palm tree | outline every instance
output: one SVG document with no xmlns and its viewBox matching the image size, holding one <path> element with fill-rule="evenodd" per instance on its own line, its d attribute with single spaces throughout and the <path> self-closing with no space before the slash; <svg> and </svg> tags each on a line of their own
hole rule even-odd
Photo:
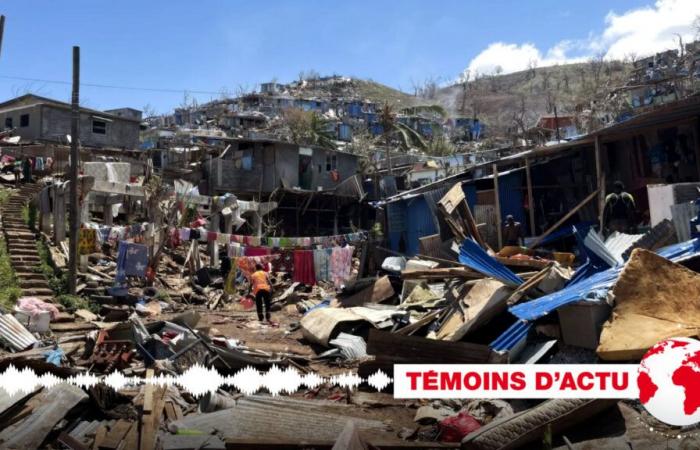
<svg viewBox="0 0 700 450">
<path fill-rule="evenodd" d="M 310 124 L 310 137 L 311 143 L 326 148 L 335 149 L 337 148 L 333 134 L 329 130 L 329 122 L 318 114 L 316 113 L 312 113 Z"/>
<path fill-rule="evenodd" d="M 391 142 L 394 137 L 398 138 L 400 143 L 400 147 L 405 150 L 415 147 L 423 149 L 428 145 L 420 134 L 407 125 L 396 121 L 396 114 L 393 107 L 387 101 L 384 105 L 380 114 L 380 121 L 382 128 L 384 143 L 387 149 L 387 156 L 388 170 L 389 174 L 393 173 L 391 161 Z"/>
</svg>

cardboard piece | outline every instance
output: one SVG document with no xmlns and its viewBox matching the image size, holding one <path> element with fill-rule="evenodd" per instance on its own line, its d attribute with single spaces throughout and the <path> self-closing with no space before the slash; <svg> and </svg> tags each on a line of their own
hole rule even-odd
<svg viewBox="0 0 700 450">
<path fill-rule="evenodd" d="M 597 351 L 600 359 L 616 361 L 640 359 L 646 351 L 661 340 L 671 337 L 696 336 L 700 330 L 700 275 L 678 264 L 672 262 L 647 250 L 635 249 L 612 290 L 615 301 L 615 306 L 611 320 L 604 326 Z"/>
</svg>

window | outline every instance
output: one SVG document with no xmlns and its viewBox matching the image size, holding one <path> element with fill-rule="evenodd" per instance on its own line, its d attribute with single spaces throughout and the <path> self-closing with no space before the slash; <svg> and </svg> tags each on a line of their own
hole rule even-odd
<svg viewBox="0 0 700 450">
<path fill-rule="evenodd" d="M 106 122 L 98 120 L 93 120 L 92 123 L 92 131 L 95 135 L 96 134 L 106 135 L 106 130 L 107 126 Z"/>
<path fill-rule="evenodd" d="M 8 129 L 12 129 L 13 127 L 13 119 L 10 117 L 6 117 L 5 120 L 5 128 Z"/>
<path fill-rule="evenodd" d="M 337 155 L 333 154 L 334 155 L 328 154 L 326 156 L 326 171 L 329 172 L 337 169 Z"/>
<path fill-rule="evenodd" d="M 29 114 L 24 114 L 20 116 L 20 127 L 28 127 L 29 125 L 29 121 L 30 117 Z"/>
</svg>

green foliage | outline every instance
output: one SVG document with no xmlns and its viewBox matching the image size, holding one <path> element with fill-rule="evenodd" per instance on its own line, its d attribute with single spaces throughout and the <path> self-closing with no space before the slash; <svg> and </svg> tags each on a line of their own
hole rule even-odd
<svg viewBox="0 0 700 450">
<path fill-rule="evenodd" d="M 73 312 L 79 309 L 85 309 L 89 310 L 94 313 L 97 313 L 99 308 L 98 309 L 97 305 L 80 296 L 67 294 L 62 294 L 57 297 L 57 301 L 66 308 L 69 312 Z"/>
<path fill-rule="evenodd" d="M 51 264 L 51 258 L 49 249 L 43 241 L 39 240 L 37 243 L 37 249 L 40 260 L 39 266 L 36 268 L 37 272 L 42 273 L 47 280 L 50 288 L 59 296 L 68 293 L 68 278 L 66 274 L 56 270 L 54 268 Z"/>
<path fill-rule="evenodd" d="M 1 190 L 0 188 L 0 205 L 5 204 L 9 199 L 12 193 L 12 190 L 6 188 L 2 188 Z"/>
<path fill-rule="evenodd" d="M 34 230 L 36 225 L 37 215 L 37 210 L 36 205 L 31 202 L 30 203 L 22 207 L 22 217 L 24 222 L 28 225 L 30 229 Z"/>
<path fill-rule="evenodd" d="M 18 281 L 12 266 L 6 244 L 4 239 L 0 238 L 0 306 L 8 310 L 13 308 L 17 299 L 23 294 L 19 286 Z"/>
<path fill-rule="evenodd" d="M 297 108 L 290 108 L 283 111 L 283 116 L 285 125 L 289 133 L 292 142 L 303 145 L 316 145 L 327 148 L 335 149 L 336 146 L 333 134 L 329 129 L 329 122 L 315 112 L 302 110 Z"/>
</svg>

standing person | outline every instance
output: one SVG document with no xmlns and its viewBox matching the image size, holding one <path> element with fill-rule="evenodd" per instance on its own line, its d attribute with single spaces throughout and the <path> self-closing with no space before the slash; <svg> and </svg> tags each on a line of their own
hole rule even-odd
<svg viewBox="0 0 700 450">
<path fill-rule="evenodd" d="M 270 306 L 271 300 L 271 284 L 268 275 L 264 270 L 263 265 L 258 263 L 256 266 L 256 270 L 251 276 L 251 284 L 253 293 L 255 300 L 258 318 L 261 323 L 264 320 L 271 322 Z M 263 314 L 263 305 L 264 307 L 264 317 Z"/>
<path fill-rule="evenodd" d="M 605 203 L 603 223 L 606 230 L 615 231 L 626 233 L 630 231 L 634 224 L 635 206 L 635 202 L 633 196 L 625 191 L 624 184 L 620 181 L 616 181 L 613 188 L 614 192 L 606 196 Z"/>
<path fill-rule="evenodd" d="M 23 180 L 26 184 L 32 181 L 32 161 L 29 157 L 25 156 L 22 162 L 22 166 Z"/>
<path fill-rule="evenodd" d="M 513 215 L 507 215 L 505 223 L 503 227 L 502 234 L 504 245 L 509 246 L 518 246 L 522 245 L 523 235 L 522 225 L 518 222 L 515 221 Z"/>
<path fill-rule="evenodd" d="M 15 187 L 19 189 L 19 184 L 21 179 L 22 165 L 23 164 L 21 159 L 17 158 L 14 161 L 13 171 L 15 179 Z"/>
</svg>

